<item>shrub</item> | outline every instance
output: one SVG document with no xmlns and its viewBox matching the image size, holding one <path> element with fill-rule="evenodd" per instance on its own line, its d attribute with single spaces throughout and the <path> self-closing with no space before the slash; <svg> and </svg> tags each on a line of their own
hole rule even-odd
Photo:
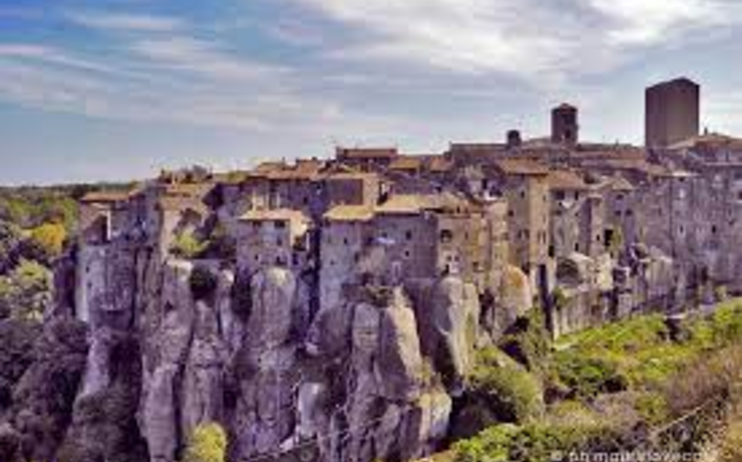
<svg viewBox="0 0 742 462">
<path fill-rule="evenodd" d="M 0 277 L 0 312 L 4 312 L 15 319 L 35 321 L 40 320 L 51 298 L 52 275 L 48 269 L 35 261 L 22 260 L 7 277 Z"/>
<path fill-rule="evenodd" d="M 185 259 L 196 259 L 201 257 L 210 245 L 208 241 L 200 241 L 193 233 L 185 232 L 180 234 L 176 235 L 170 247 L 170 251 L 174 256 Z"/>
<path fill-rule="evenodd" d="M 593 426 L 559 426 L 538 424 L 534 423 L 525 426 L 501 425 L 489 428 L 474 438 L 456 443 L 454 447 L 457 462 L 549 462 L 567 459 L 567 454 L 578 450 L 583 447 L 600 446 L 605 446 L 605 442 L 610 442 L 614 440 L 615 436 L 612 431 L 599 425 Z"/>
<path fill-rule="evenodd" d="M 190 438 L 186 453 L 184 462 L 224 462 L 225 460 L 227 445 L 227 437 L 223 428 L 218 423 L 208 423 L 197 426 Z"/>
<path fill-rule="evenodd" d="M 586 357 L 579 355 L 571 355 L 563 358 L 557 363 L 557 372 L 560 380 L 569 387 L 571 396 L 582 398 L 591 398 L 602 392 L 616 392 L 626 389 L 629 381 L 619 372 L 617 363 L 605 357 Z"/>
<path fill-rule="evenodd" d="M 511 422 L 523 422 L 540 416 L 543 412 L 543 392 L 540 383 L 537 378 L 523 367 L 495 348 L 489 348 L 479 352 L 476 360 L 476 364 L 468 380 L 468 388 L 500 421 Z"/>
<path fill-rule="evenodd" d="M 500 348 L 506 353 L 530 370 L 539 374 L 543 374 L 549 366 L 550 362 L 551 345 L 550 336 L 546 328 L 543 314 L 539 309 L 534 309 L 526 316 L 518 318 L 511 330 L 499 343 Z"/>
</svg>

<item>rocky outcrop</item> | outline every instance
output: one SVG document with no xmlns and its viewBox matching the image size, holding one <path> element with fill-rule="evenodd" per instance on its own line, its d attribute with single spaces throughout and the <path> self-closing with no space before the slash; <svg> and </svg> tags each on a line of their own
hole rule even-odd
<svg viewBox="0 0 742 462">
<path fill-rule="evenodd" d="M 295 454 L 305 459 L 330 462 L 368 462 L 376 459 L 405 460 L 431 453 L 447 436 L 453 398 L 459 391 L 472 362 L 471 351 L 481 333 L 481 295 L 474 284 L 453 276 L 398 285 L 354 285 L 337 290 L 337 303 L 319 303 L 311 298 L 321 293 L 301 271 L 282 267 L 267 267 L 250 274 L 236 274 L 221 261 L 160 260 L 156 253 L 142 250 L 123 258 L 108 252 L 93 253 L 93 263 L 106 266 L 104 279 L 97 275 L 81 298 L 78 294 L 76 312 L 91 322 L 90 347 L 69 436 L 88 442 L 79 447 L 63 448 L 67 454 L 108 453 L 91 438 L 109 428 L 114 446 L 122 443 L 125 428 L 136 427 L 136 438 L 151 462 L 176 462 L 190 434 L 200 424 L 217 421 L 229 433 L 231 461 Z M 123 337 L 137 339 L 137 366 L 142 374 L 128 374 L 132 380 L 122 380 L 116 355 Z M 129 414 L 117 417 L 120 426 L 94 418 L 91 402 L 104 407 L 131 401 Z M 510 289 L 502 293 L 498 286 L 495 299 L 512 309 L 514 319 L 531 293 Z M 517 273 L 518 283 L 528 284 L 524 275 Z M 119 284 L 128 286 L 112 294 Z"/>
</svg>

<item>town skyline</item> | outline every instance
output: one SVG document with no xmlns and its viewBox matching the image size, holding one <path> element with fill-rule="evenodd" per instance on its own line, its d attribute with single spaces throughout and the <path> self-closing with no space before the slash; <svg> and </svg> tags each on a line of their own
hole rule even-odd
<svg viewBox="0 0 742 462">
<path fill-rule="evenodd" d="M 440 152 L 451 142 L 500 142 L 508 129 L 519 129 L 527 139 L 549 134 L 548 110 L 565 101 L 580 107 L 583 140 L 643 144 L 643 89 L 651 84 L 684 75 L 704 86 L 701 127 L 728 134 L 742 133 L 737 65 L 723 56 L 735 51 L 739 6 L 720 0 L 685 0 L 674 2 L 614 2 L 610 5 L 584 0 L 558 2 L 563 9 L 507 0 L 487 3 L 437 1 L 430 9 L 417 0 L 400 5 L 310 0 L 201 2 L 147 1 L 35 0 L 0 7 L 0 135 L 4 142 L 0 157 L 5 161 L 0 184 L 41 184 L 89 181 L 122 181 L 150 176 L 160 169 L 202 163 L 218 170 L 245 169 L 263 160 L 332 156 L 334 145 L 397 146 L 410 153 Z M 539 14 L 520 15 L 525 9 Z"/>
</svg>

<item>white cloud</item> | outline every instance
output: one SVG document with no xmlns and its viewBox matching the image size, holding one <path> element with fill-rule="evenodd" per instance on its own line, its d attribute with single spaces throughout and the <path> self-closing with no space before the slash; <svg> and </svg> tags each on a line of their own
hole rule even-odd
<svg viewBox="0 0 742 462">
<path fill-rule="evenodd" d="M 691 30 L 712 27 L 728 26 L 740 21 L 737 14 L 742 13 L 740 6 L 720 0 L 586 0 L 589 6 L 611 19 L 611 26 L 608 31 L 609 40 L 618 45 L 655 45 L 676 38 L 677 34 Z"/>
<path fill-rule="evenodd" d="M 409 64 L 431 66 L 458 73 L 505 73 L 533 82 L 558 81 L 569 75 L 598 74 L 625 62 L 639 46 L 664 45 L 683 38 L 679 32 L 707 27 L 728 26 L 740 21 L 740 7 L 724 0 L 376 0 L 285 0 L 304 5 L 346 26 L 345 31 L 352 39 L 338 46 L 331 55 L 354 60 L 392 60 Z"/>
<path fill-rule="evenodd" d="M 77 24 L 90 28 L 108 31 L 128 31 L 151 32 L 168 32 L 177 30 L 184 27 L 184 22 L 177 18 L 144 14 L 112 13 L 90 12 L 75 11 L 66 13 L 69 20 Z"/>
<path fill-rule="evenodd" d="M 221 79 L 251 79 L 268 76 L 272 78 L 281 70 L 277 67 L 265 64 L 243 57 L 239 57 L 221 50 L 216 43 L 183 35 L 173 35 L 163 38 L 147 38 L 134 41 L 129 48 L 136 54 L 149 60 L 153 64 L 182 71 L 188 71 Z"/>
</svg>

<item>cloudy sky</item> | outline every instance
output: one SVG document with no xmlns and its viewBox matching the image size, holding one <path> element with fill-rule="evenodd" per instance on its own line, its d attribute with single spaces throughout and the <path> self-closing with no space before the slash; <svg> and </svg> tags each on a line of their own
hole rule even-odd
<svg viewBox="0 0 742 462">
<path fill-rule="evenodd" d="M 565 100 L 580 106 L 584 137 L 594 141 L 642 141 L 644 86 L 684 74 L 703 84 L 703 124 L 714 130 L 742 135 L 742 3 L 736 0 L 0 0 L 0 183 L 40 183 L 124 179 L 153 175 L 159 168 L 199 163 L 219 169 L 244 168 L 264 159 L 330 155 L 334 145 L 396 145 L 408 152 L 440 152 L 452 141 L 500 141 L 508 128 L 520 128 L 527 137 L 548 133 L 548 108 Z"/>
</svg>

